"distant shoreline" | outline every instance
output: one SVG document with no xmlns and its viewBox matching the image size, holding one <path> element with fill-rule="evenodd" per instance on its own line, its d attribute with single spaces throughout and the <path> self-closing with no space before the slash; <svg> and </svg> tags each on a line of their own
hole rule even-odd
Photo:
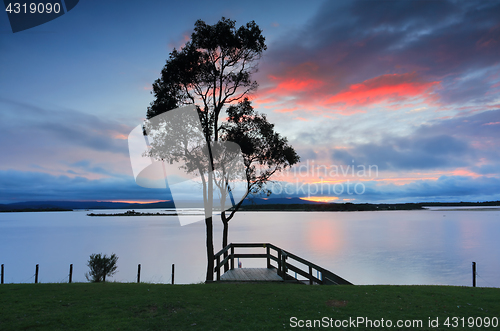
<svg viewBox="0 0 500 331">
<path fill-rule="evenodd" d="M 24 208 L 22 209 L 16 209 L 4 210 L 0 210 L 0 213 L 8 213 L 27 212 L 57 212 L 62 211 L 66 212 L 69 211 L 73 211 L 73 209 L 59 208 L 42 208 L 38 209 L 32 208 Z"/>
<path fill-rule="evenodd" d="M 298 200 L 291 203 L 283 203 L 284 199 L 275 199 L 278 201 L 259 199 L 246 201 L 240 208 L 241 211 L 349 211 L 378 211 L 401 210 L 423 210 L 429 207 L 450 207 L 445 210 L 477 210 L 482 207 L 484 209 L 493 210 L 485 207 L 496 207 L 500 208 L 500 201 L 472 202 L 430 202 L 408 203 L 381 203 L 377 204 L 369 203 L 327 203 L 311 202 L 303 203 Z M 68 201 L 61 202 L 54 201 L 52 202 L 28 202 L 19 204 L 5 205 L 0 205 L 0 213 L 25 212 L 53 212 L 64 211 L 109 209 L 116 210 L 133 210 L 135 214 L 127 214 L 119 213 L 114 216 L 175 216 L 175 205 L 173 202 L 140 204 L 130 203 L 107 203 Z M 135 212 L 138 208 L 139 210 L 150 209 L 172 209 L 172 213 L 143 213 Z M 113 216 L 112 214 L 107 214 L 97 215 L 95 214 L 91 216 Z M 463 207 L 476 207 L 467 209 Z M 216 207 L 213 211 L 217 211 Z"/>
</svg>

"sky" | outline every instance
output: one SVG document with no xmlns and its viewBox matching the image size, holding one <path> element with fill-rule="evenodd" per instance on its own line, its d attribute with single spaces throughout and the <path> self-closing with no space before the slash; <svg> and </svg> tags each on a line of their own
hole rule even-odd
<svg viewBox="0 0 500 331">
<path fill-rule="evenodd" d="M 217 1 L 149 1 L 82 0 L 70 11 L 53 21 L 13 34 L 6 13 L 0 15 L 0 203 L 45 200 L 157 201 L 172 199 L 168 190 L 144 188 L 135 183 L 128 152 L 127 136 L 145 118 L 148 105 L 154 100 L 151 85 L 157 79 L 171 50 L 182 47 L 189 38 L 197 18 L 214 25 L 222 16 L 235 20 L 238 27 L 254 20 L 263 31 L 268 47 L 259 63 L 259 71 L 253 75 L 260 88 L 250 96 L 256 111 L 266 114 L 279 133 L 285 136 L 301 157 L 301 162 L 288 171 L 277 175 L 270 187 L 274 197 L 299 197 L 310 200 L 344 202 L 500 201 L 500 1 L 255 1 L 251 2 Z M 181 197 L 187 199 L 192 195 L 187 188 Z"/>
</svg>

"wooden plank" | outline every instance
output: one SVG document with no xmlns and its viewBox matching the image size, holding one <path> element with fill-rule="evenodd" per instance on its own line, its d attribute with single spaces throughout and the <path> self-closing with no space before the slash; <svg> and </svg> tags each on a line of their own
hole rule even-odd
<svg viewBox="0 0 500 331">
<path fill-rule="evenodd" d="M 267 254 L 256 254 L 258 253 L 251 254 L 250 253 L 246 254 L 240 253 L 236 254 L 235 252 L 234 257 L 237 258 L 267 258 Z"/>
<path fill-rule="evenodd" d="M 240 281 L 244 282 L 251 281 L 284 281 L 281 277 L 276 274 L 276 269 L 272 268 L 271 269 L 265 268 L 238 268 L 236 269 L 230 270 L 223 274 L 220 278 L 221 281 Z"/>
<path fill-rule="evenodd" d="M 265 247 L 271 244 L 267 243 L 232 243 L 232 246 L 235 247 L 248 248 Z"/>
</svg>

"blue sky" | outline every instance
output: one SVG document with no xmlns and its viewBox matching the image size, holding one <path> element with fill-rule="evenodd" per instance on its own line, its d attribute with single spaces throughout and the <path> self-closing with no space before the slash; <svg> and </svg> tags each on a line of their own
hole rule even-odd
<svg viewBox="0 0 500 331">
<path fill-rule="evenodd" d="M 170 199 L 168 191 L 142 188 L 135 184 L 129 159 L 126 139 L 131 130 L 144 119 L 148 105 L 152 101 L 151 84 L 157 79 L 170 51 L 183 45 L 189 37 L 197 18 L 213 24 L 223 16 L 235 20 L 238 27 L 253 19 L 262 28 L 268 47 L 254 76 L 261 86 L 251 98 L 256 109 L 267 114 L 269 118 L 296 149 L 302 161 L 294 170 L 275 178 L 288 191 L 277 190 L 275 196 L 308 196 L 336 202 L 467 201 L 500 200 L 500 19 L 500 3 L 495 1 L 439 1 L 336 1 L 282 2 L 260 1 L 250 3 L 193 1 L 188 4 L 168 1 L 81 1 L 73 10 L 51 22 L 13 34 L 6 13 L 0 15 L 0 58 L 2 65 L 0 80 L 0 203 L 36 200 L 98 200 L 131 201 Z M 346 193 L 348 185 L 357 185 L 357 194 Z M 373 173 L 359 172 L 372 166 Z"/>
</svg>

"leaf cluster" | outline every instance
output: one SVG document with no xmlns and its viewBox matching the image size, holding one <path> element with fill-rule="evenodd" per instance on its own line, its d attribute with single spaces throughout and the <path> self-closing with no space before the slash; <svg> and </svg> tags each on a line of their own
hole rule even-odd
<svg viewBox="0 0 500 331">
<path fill-rule="evenodd" d="M 223 106 L 243 99 L 245 95 L 257 89 L 258 85 L 256 81 L 251 81 L 251 74 L 257 71 L 257 63 L 266 47 L 265 40 L 260 29 L 254 21 L 249 22 L 237 29 L 233 20 L 223 18 L 214 25 L 209 25 L 201 20 L 197 21 L 190 40 L 179 50 L 173 49 L 161 73 L 161 77 L 154 82 L 152 92 L 156 99 L 148 108 L 147 115 L 148 119 L 175 108 L 190 104 L 195 104 L 199 110 L 199 114 L 207 140 L 217 139 L 218 119 Z"/>
<path fill-rule="evenodd" d="M 300 161 L 300 157 L 288 143 L 287 139 L 274 130 L 274 124 L 270 123 L 265 115 L 255 111 L 247 97 L 242 102 L 231 106 L 227 110 L 228 119 L 221 126 L 221 140 L 233 142 L 240 146 L 243 156 L 245 168 L 245 177 L 249 194 L 254 194 L 264 189 L 264 184 L 269 181 L 273 174 L 293 165 Z M 266 191 L 268 195 L 271 193 Z"/>
</svg>

